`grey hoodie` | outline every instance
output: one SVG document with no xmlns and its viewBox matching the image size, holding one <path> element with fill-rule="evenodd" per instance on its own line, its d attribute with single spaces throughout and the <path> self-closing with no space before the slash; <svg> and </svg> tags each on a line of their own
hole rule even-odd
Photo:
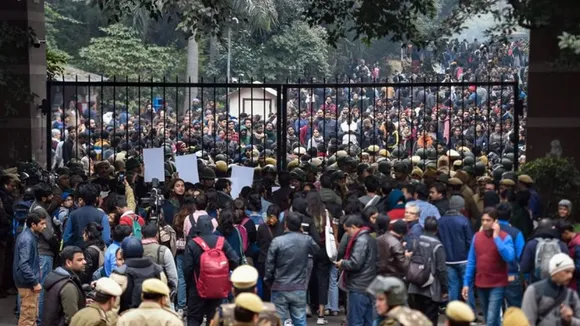
<svg viewBox="0 0 580 326">
<path fill-rule="evenodd" d="M 44 207 L 38 202 L 34 201 L 30 209 L 31 212 L 37 212 L 41 213 L 45 216 L 46 226 L 45 230 L 40 234 L 38 242 L 38 247 L 39 255 L 43 256 L 42 255 L 54 257 L 54 252 L 52 251 L 48 242 L 51 239 L 55 237 L 52 220 L 50 216 Z"/>
</svg>

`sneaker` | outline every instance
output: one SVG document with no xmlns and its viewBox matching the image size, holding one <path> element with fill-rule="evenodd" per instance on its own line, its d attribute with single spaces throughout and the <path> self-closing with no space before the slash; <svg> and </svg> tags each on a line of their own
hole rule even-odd
<svg viewBox="0 0 580 326">
<path fill-rule="evenodd" d="M 180 319 L 184 319 L 185 318 L 184 314 L 184 310 L 182 309 L 178 309 L 176 313 L 177 313 L 180 318 Z"/>
<path fill-rule="evenodd" d="M 328 323 L 328 321 L 323 317 L 318 317 L 317 322 L 316 324 L 319 325 L 324 325 Z"/>
<path fill-rule="evenodd" d="M 306 310 L 307 318 L 313 317 L 312 316 L 312 312 L 310 307 L 309 304 L 306 308 Z"/>
<path fill-rule="evenodd" d="M 293 324 L 291 320 L 292 319 L 288 319 L 284 321 L 284 326 L 293 326 Z"/>
<path fill-rule="evenodd" d="M 337 311 L 331 311 L 330 313 L 330 317 L 331 316 L 335 317 L 339 315 L 339 312 Z"/>
<path fill-rule="evenodd" d="M 327 316 L 331 315 L 330 314 L 330 313 L 329 309 L 325 309 L 324 311 L 324 315 Z"/>
</svg>

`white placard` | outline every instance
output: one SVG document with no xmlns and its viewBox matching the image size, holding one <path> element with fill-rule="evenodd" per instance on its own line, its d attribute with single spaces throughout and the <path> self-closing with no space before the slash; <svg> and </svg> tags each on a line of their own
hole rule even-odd
<svg viewBox="0 0 580 326">
<path fill-rule="evenodd" d="M 144 182 L 151 182 L 155 177 L 162 183 L 165 179 L 164 156 L 164 148 L 147 148 L 143 150 L 144 174 Z"/>
<path fill-rule="evenodd" d="M 176 169 L 179 175 L 179 178 L 187 182 L 191 182 L 191 183 L 195 184 L 200 182 L 198 169 L 197 156 L 194 154 L 188 154 L 190 155 L 176 156 L 175 161 Z"/>
<path fill-rule="evenodd" d="M 272 193 L 280 189 L 282 187 L 277 186 L 270 188 L 272 189 Z"/>
<path fill-rule="evenodd" d="M 249 167 L 237 166 L 232 166 L 232 169 L 230 181 L 232 182 L 232 188 L 231 195 L 233 199 L 237 198 L 243 187 L 247 186 L 251 187 L 253 182 L 254 176 L 254 168 Z"/>
</svg>

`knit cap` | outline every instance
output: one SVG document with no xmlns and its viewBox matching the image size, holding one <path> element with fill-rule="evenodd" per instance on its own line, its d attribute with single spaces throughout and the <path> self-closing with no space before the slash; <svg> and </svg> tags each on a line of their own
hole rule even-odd
<svg viewBox="0 0 580 326">
<path fill-rule="evenodd" d="M 549 269 L 550 275 L 553 275 L 559 272 L 570 269 L 574 269 L 575 267 L 574 262 L 570 257 L 568 254 L 562 253 L 558 253 L 551 258 L 549 262 Z"/>
<path fill-rule="evenodd" d="M 460 196 L 454 195 L 453 197 L 452 195 L 449 201 L 449 210 L 452 210 L 459 211 L 465 208 L 465 200 Z"/>
</svg>

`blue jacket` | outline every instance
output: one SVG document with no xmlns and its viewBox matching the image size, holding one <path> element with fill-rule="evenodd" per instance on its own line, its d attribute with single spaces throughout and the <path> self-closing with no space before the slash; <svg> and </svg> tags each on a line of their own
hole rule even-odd
<svg viewBox="0 0 580 326">
<path fill-rule="evenodd" d="M 438 221 L 438 234 L 446 254 L 446 260 L 448 264 L 463 263 L 467 262 L 469 250 L 473 237 L 473 233 L 471 223 L 467 217 L 460 215 L 443 215 Z"/>
<path fill-rule="evenodd" d="M 521 257 L 520 264 L 520 268 L 521 272 L 530 274 L 531 280 L 532 282 L 539 281 L 534 275 L 535 267 L 535 261 L 536 249 L 538 242 L 537 238 L 528 241 L 523 250 Z M 570 254 L 566 244 L 560 240 L 559 242 L 560 248 L 562 253 Z"/>
<path fill-rule="evenodd" d="M 107 214 L 93 206 L 88 205 L 79 208 L 75 210 L 70 214 L 68 222 L 66 224 L 63 236 L 64 247 L 65 246 L 75 245 L 73 246 L 83 247 L 83 233 L 86 226 L 90 223 L 96 223 L 103 227 L 102 238 L 106 245 L 110 244 L 110 227 Z"/>
<path fill-rule="evenodd" d="M 518 275 L 520 270 L 519 266 L 519 262 L 521 258 L 525 244 L 524 238 L 522 232 L 518 229 L 512 226 L 506 221 L 498 220 L 501 230 L 507 233 L 511 236 L 514 241 L 515 261 L 508 263 L 508 271 L 509 275 Z"/>
<path fill-rule="evenodd" d="M 40 265 L 38 249 L 38 236 L 33 233 L 30 228 L 26 228 L 16 239 L 15 248 L 16 251 L 14 255 L 13 264 L 13 268 L 14 282 L 17 288 L 32 288 L 39 283 L 40 277 Z"/>
</svg>

